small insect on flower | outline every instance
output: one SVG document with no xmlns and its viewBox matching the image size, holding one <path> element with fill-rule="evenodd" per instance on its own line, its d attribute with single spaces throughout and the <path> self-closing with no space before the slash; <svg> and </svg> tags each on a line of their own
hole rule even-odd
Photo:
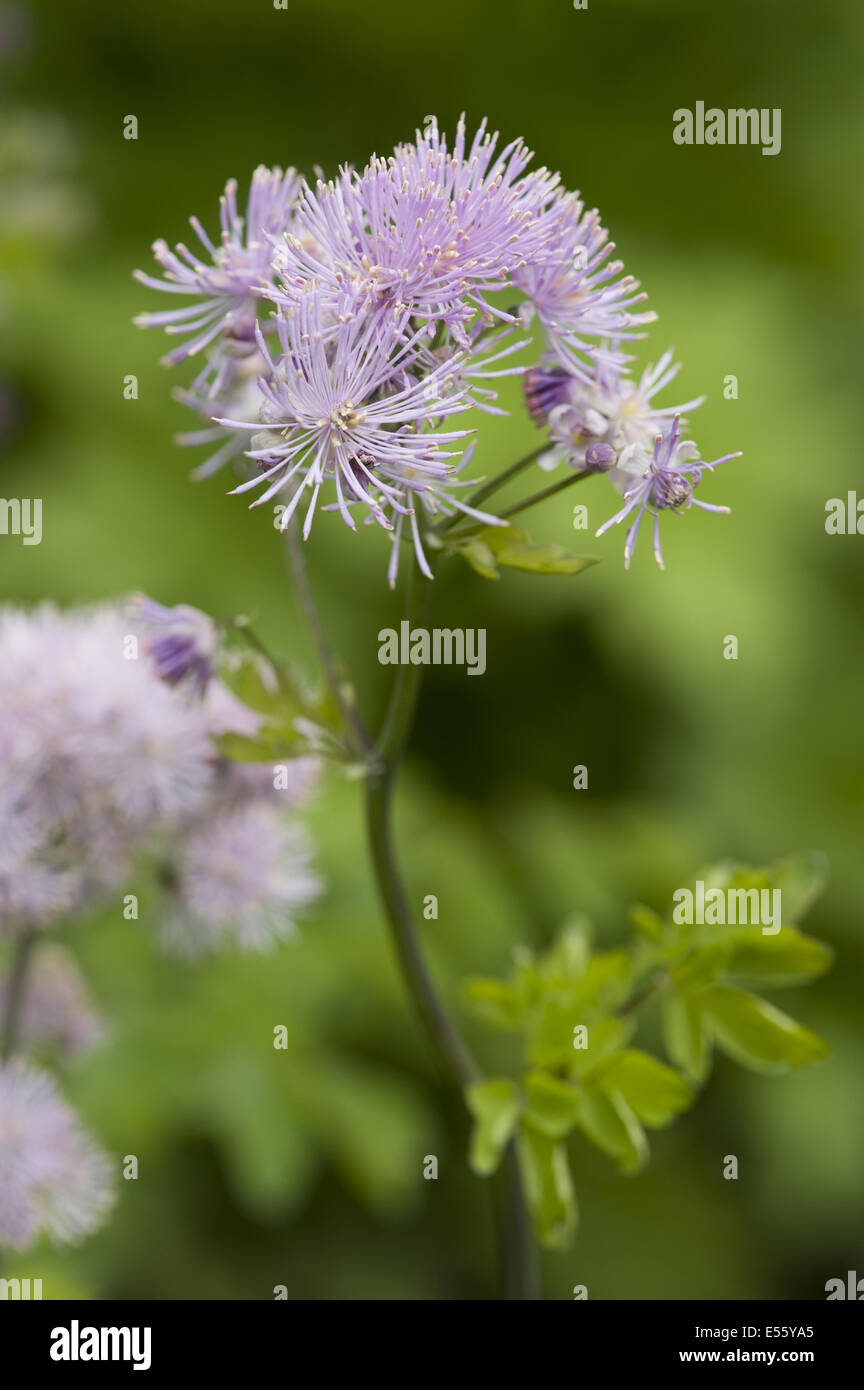
<svg viewBox="0 0 864 1390">
<path fill-rule="evenodd" d="M 629 445 L 622 451 L 610 476 L 625 500 L 625 505 L 597 530 L 598 537 L 612 526 L 635 514 L 625 541 L 625 568 L 629 568 L 642 519 L 646 512 L 654 516 L 654 556 L 660 568 L 664 568 L 659 536 L 659 515 L 661 511 L 681 512 L 694 505 L 706 511 L 729 514 L 730 508 L 702 502 L 693 496 L 693 490 L 701 481 L 703 472 L 739 456 L 741 451 L 708 462 L 700 459 L 697 447 L 692 441 L 681 441 L 680 418 L 676 415 L 667 430 L 657 435 L 652 456 L 639 444 Z"/>
<path fill-rule="evenodd" d="M 114 1201 L 110 1161 L 81 1127 L 75 1114 L 59 1094 L 51 1077 L 17 1060 L 0 1067 L 0 1244 L 24 1250 L 44 1234 L 56 1243 L 72 1243 L 95 1231 Z"/>
</svg>

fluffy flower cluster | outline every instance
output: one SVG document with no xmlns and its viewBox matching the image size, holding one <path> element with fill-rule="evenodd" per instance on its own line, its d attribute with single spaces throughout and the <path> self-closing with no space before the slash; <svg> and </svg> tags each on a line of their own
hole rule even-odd
<svg viewBox="0 0 864 1390">
<path fill-rule="evenodd" d="M 178 397 L 201 416 L 201 427 L 179 437 L 183 443 L 216 445 L 195 473 L 205 477 L 232 460 L 244 475 L 234 492 L 255 495 L 252 506 L 279 505 L 283 528 L 299 511 L 307 538 L 319 507 L 336 512 L 354 530 L 358 519 L 381 526 L 392 538 L 390 581 L 395 583 L 401 540 L 409 538 L 425 573 L 424 533 L 433 520 L 460 514 L 491 525 L 498 520 L 461 499 L 474 411 L 498 411 L 494 378 L 524 373 L 528 406 L 537 422 L 550 428 L 552 447 L 546 461 L 599 472 L 617 465 L 624 450 L 639 446 L 641 497 L 658 433 L 669 432 L 677 410 L 653 405 L 653 398 L 675 375 L 668 356 L 634 382 L 624 348 L 652 319 L 636 281 L 625 273 L 599 217 L 544 168 L 531 169 L 532 155 L 518 139 L 502 147 L 483 123 L 470 141 L 462 120 L 450 144 L 432 119 L 413 141 L 314 187 L 291 172 L 256 170 L 244 221 L 238 215 L 233 181 L 221 203 L 222 238 L 216 247 L 195 218 L 191 220 L 205 256 L 157 242 L 154 249 L 165 278 L 137 274 L 141 282 L 192 302 L 137 320 L 185 338 L 166 361 L 207 354 L 195 382 Z M 691 472 L 686 497 L 654 487 L 644 509 L 688 506 L 698 477 Z M 539 330 L 540 360 L 529 366 L 508 360 L 528 347 L 523 333 L 529 324 Z M 665 471 L 677 469 L 677 455 L 664 445 Z M 635 455 L 630 454 L 623 471 L 632 481 Z"/>
<path fill-rule="evenodd" d="M 680 512 L 694 505 L 706 511 L 728 514 L 729 508 L 701 502 L 692 495 L 704 472 L 740 455 L 730 454 L 709 462 L 701 460 L 696 443 L 681 440 L 681 413 L 701 405 L 703 397 L 674 406 L 655 405 L 654 397 L 672 382 L 680 369 L 669 350 L 636 381 L 627 373 L 626 364 L 612 358 L 598 361 L 594 378 L 590 381 L 548 356 L 524 375 L 526 405 L 536 422 L 549 428 L 550 447 L 539 459 L 540 468 L 549 471 L 564 463 L 578 472 L 607 472 L 626 504 L 598 529 L 597 535 L 633 515 L 625 544 L 625 567 L 629 567 L 640 525 L 646 512 L 653 517 L 654 555 L 660 569 L 664 568 L 659 536 L 659 516 L 662 511 Z"/>
<path fill-rule="evenodd" d="M 41 945 L 31 965 L 24 992 L 18 1029 L 18 1043 L 26 1051 L 48 1051 L 61 1058 L 68 1058 L 99 1043 L 104 1035 L 103 1025 L 94 1008 L 86 982 L 70 952 L 57 944 Z M 10 1003 L 11 970 L 7 968 L 0 976 L 0 1015 L 5 1016 Z"/>
<path fill-rule="evenodd" d="M 219 636 L 205 615 L 184 605 L 172 609 L 142 598 L 132 604 L 63 613 L 48 604 L 34 611 L 0 609 L 0 753 L 5 773 L 0 794 L 0 932 L 6 939 L 6 962 L 0 969 L 0 1015 L 5 1048 L 68 1056 L 98 1041 L 102 1031 L 77 968 L 66 950 L 33 939 L 59 920 L 79 915 L 105 894 L 119 889 L 141 863 L 157 864 L 164 892 L 163 939 L 168 946 L 192 956 L 231 943 L 243 949 L 263 949 L 292 932 L 296 917 L 319 893 L 307 841 L 295 818 L 316 780 L 317 764 L 307 757 L 281 766 L 278 784 L 271 768 L 230 763 L 219 755 L 212 737 L 226 732 L 255 735 L 261 717 L 235 697 L 216 673 Z M 0 1243 L 23 1249 L 42 1234 L 59 1241 L 73 1241 L 95 1229 L 111 1202 L 110 1163 L 87 1137 L 48 1077 L 16 1057 L 0 1068 Z M 17 974 L 17 940 L 33 951 L 27 972 Z"/>
<path fill-rule="evenodd" d="M 0 798 L 0 921 L 5 932 L 45 924 L 83 909 L 93 898 L 128 875 L 134 854 L 155 825 L 181 819 L 203 803 L 212 774 L 213 747 L 200 709 L 159 680 L 150 662 L 139 659 L 130 626 L 115 608 L 63 613 L 46 604 L 32 612 L 10 608 L 0 611 L 0 755 L 5 771 Z"/>
<path fill-rule="evenodd" d="M 184 605 L 169 609 L 144 598 L 129 606 L 63 613 L 47 605 L 32 612 L 10 609 L 0 612 L 0 752 L 6 772 L 0 795 L 0 924 L 8 937 L 76 914 L 128 879 L 137 858 L 145 850 L 170 859 L 169 881 L 178 887 L 171 937 L 178 940 L 181 919 L 190 938 L 215 939 L 202 906 L 201 874 L 213 876 L 208 904 L 221 936 L 259 947 L 268 935 L 259 923 L 271 922 L 270 939 L 290 929 L 293 913 L 315 895 L 306 849 L 294 824 L 285 827 L 285 814 L 298 808 L 314 780 L 314 763 L 304 758 L 286 766 L 286 790 L 274 791 L 272 769 L 231 764 L 217 755 L 212 736 L 229 731 L 253 735 L 261 718 L 235 698 L 215 673 L 217 633 L 205 615 Z M 260 835 L 252 865 L 242 877 L 239 871 L 251 832 L 241 813 L 255 814 Z M 184 912 L 186 856 L 199 892 Z M 234 872 L 225 867 L 233 851 Z"/>
<path fill-rule="evenodd" d="M 43 1235 L 56 1242 L 74 1242 L 93 1232 L 101 1223 L 113 1200 L 110 1161 L 80 1126 L 73 1111 L 60 1096 L 50 1076 L 17 1059 L 0 1067 L 0 1244 L 23 1250 Z"/>
</svg>

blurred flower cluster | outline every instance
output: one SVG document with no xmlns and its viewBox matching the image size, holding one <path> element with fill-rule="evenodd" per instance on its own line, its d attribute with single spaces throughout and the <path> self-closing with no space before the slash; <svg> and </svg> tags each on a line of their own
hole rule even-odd
<svg viewBox="0 0 864 1390">
<path fill-rule="evenodd" d="M 654 319 L 633 276 L 626 275 L 598 215 L 545 168 L 530 169 L 533 156 L 518 139 L 502 147 L 483 122 L 471 141 L 461 120 L 451 146 L 430 116 L 415 140 L 329 181 L 309 184 L 292 169 L 256 169 L 243 218 L 231 180 L 221 201 L 221 235 L 215 243 L 197 218 L 190 219 L 199 247 L 153 245 L 163 278 L 135 272 L 141 283 L 182 299 L 179 307 L 139 316 L 142 327 L 161 327 L 179 340 L 164 360 L 170 366 L 204 353 L 204 364 L 189 389 L 176 394 L 201 417 L 201 426 L 178 437 L 182 443 L 212 447 L 194 475 L 207 476 L 232 460 L 244 475 L 234 492 L 256 492 L 253 507 L 281 498 L 283 529 L 299 511 L 307 538 L 319 504 L 356 530 L 356 518 L 379 525 L 392 539 L 389 581 L 395 583 L 403 534 L 426 575 L 429 527 L 444 517 L 490 526 L 500 519 L 462 499 L 474 411 L 500 413 L 494 380 L 522 375 L 529 412 L 551 435 L 543 466 L 562 462 L 579 472 L 607 472 L 625 504 L 608 524 L 631 517 L 627 562 L 643 515 L 687 509 L 705 467 L 694 444 L 680 442 L 680 407 L 657 407 L 653 399 L 677 373 L 668 353 L 636 380 L 625 348 Z"/>
<path fill-rule="evenodd" d="M 67 949 L 44 941 L 49 931 L 114 898 L 119 921 L 142 872 L 149 871 L 161 887 L 161 938 L 168 948 L 192 957 L 230 942 L 244 949 L 265 949 L 292 932 L 296 917 L 319 893 L 308 843 L 295 815 L 316 782 L 317 763 L 310 757 L 292 759 L 278 768 L 229 762 L 217 749 L 219 735 L 254 735 L 262 717 L 235 695 L 219 675 L 220 633 L 199 611 L 138 599 L 129 604 L 63 612 L 53 607 L 0 610 L 0 753 L 6 772 L 0 793 L 0 932 L 8 961 L 0 974 L 0 1244 L 24 1247 L 40 1233 L 65 1241 L 95 1228 L 111 1201 L 110 1163 L 88 1139 L 47 1073 L 20 1055 L 24 1051 L 58 1062 L 99 1040 L 103 1031 L 79 971 Z"/>
</svg>

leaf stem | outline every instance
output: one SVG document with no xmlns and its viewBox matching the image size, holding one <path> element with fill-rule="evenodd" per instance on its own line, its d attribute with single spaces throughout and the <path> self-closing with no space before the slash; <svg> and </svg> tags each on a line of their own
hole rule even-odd
<svg viewBox="0 0 864 1390">
<path fill-rule="evenodd" d="M 665 987 L 668 982 L 666 977 L 661 976 L 652 979 L 632 996 L 617 1012 L 617 1017 L 625 1017 L 635 1012 L 646 1002 Z"/>
</svg>

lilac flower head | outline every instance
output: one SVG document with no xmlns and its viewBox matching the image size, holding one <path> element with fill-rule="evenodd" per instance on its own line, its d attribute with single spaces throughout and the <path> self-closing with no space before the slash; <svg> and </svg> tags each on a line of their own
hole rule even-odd
<svg viewBox="0 0 864 1390">
<path fill-rule="evenodd" d="M 206 799 L 213 772 L 214 752 L 205 710 L 160 681 L 148 660 L 139 658 L 133 636 L 119 611 L 109 608 L 62 613 L 47 604 L 33 612 L 0 609 L 0 752 L 5 774 L 0 795 L 0 915 L 7 930 L 25 925 L 42 926 L 66 913 L 80 910 L 93 896 L 127 875 L 130 857 L 155 826 L 195 811 Z"/>
<path fill-rule="evenodd" d="M 671 351 L 666 351 L 656 364 L 648 366 L 637 381 L 625 374 L 613 360 L 600 358 L 596 361 L 593 379 L 588 383 L 579 375 L 564 371 L 547 358 L 526 375 L 526 396 L 530 392 L 538 413 L 542 402 L 548 407 L 546 417 L 553 447 L 540 458 L 540 466 L 548 471 L 563 462 L 579 470 L 587 466 L 586 452 L 594 445 L 607 444 L 617 453 L 632 443 L 651 451 L 656 434 L 665 430 L 674 418 L 702 404 L 702 397 L 674 406 L 656 406 L 653 398 L 673 380 L 679 369 L 679 364 L 673 363 Z"/>
<path fill-rule="evenodd" d="M 189 389 L 176 388 L 172 393 L 177 400 L 197 413 L 202 421 L 198 428 L 181 432 L 174 436 L 174 442 L 183 447 L 216 446 L 189 474 L 195 482 L 210 477 L 230 462 L 244 477 L 248 476 L 250 464 L 243 456 L 248 443 L 248 436 L 243 429 L 230 430 L 216 422 L 222 418 L 251 419 L 257 415 L 261 404 L 260 378 L 268 372 L 267 363 L 258 351 L 243 358 L 225 357 L 214 376 L 210 366 L 199 376 Z"/>
<path fill-rule="evenodd" d="M 651 456 L 640 444 L 629 445 L 623 450 L 610 476 L 624 497 L 625 505 L 597 530 L 597 536 L 629 517 L 633 517 L 625 543 L 625 568 L 629 568 L 642 519 L 646 512 L 654 516 L 654 556 L 660 568 L 664 568 L 659 537 L 659 515 L 661 511 L 681 512 L 693 505 L 707 511 L 728 514 L 730 508 L 701 502 L 692 495 L 701 480 L 703 473 L 741 454 L 734 453 L 710 462 L 701 460 L 696 445 L 691 441 L 682 441 L 679 419 L 677 415 L 667 429 L 657 436 Z"/>
<path fill-rule="evenodd" d="M 175 866 L 172 904 L 162 933 L 167 948 L 192 958 L 232 943 L 244 950 L 265 950 L 294 933 L 296 915 L 317 898 L 321 886 L 310 866 L 310 850 L 301 829 L 276 806 L 252 802 L 207 817 L 185 840 Z"/>
<path fill-rule="evenodd" d="M 434 122 L 410 144 L 399 145 L 389 159 L 373 158 L 361 174 L 345 169 L 338 180 L 305 192 L 294 228 L 275 261 L 282 282 L 274 297 L 291 303 L 312 284 L 339 310 L 407 308 L 411 317 L 428 322 L 443 321 L 464 340 L 464 326 L 476 310 L 489 311 L 486 296 L 512 282 L 513 271 L 544 255 L 554 229 L 543 218 L 553 200 L 559 177 L 542 169 L 526 173 L 532 155 L 518 139 L 498 152 L 498 137 L 481 124 L 468 148 L 464 118 L 459 123 L 452 151 Z"/>
<path fill-rule="evenodd" d="M 73 1111 L 60 1096 L 51 1077 L 17 1060 L 0 1067 L 0 1244 L 24 1250 L 44 1234 L 56 1243 L 72 1243 L 96 1230 L 113 1202 L 110 1162 L 80 1126 Z"/>
<path fill-rule="evenodd" d="M 302 184 L 294 170 L 269 169 L 259 165 L 253 175 L 244 219 L 237 210 L 237 181 L 229 180 L 220 203 L 221 241 L 215 246 L 196 217 L 189 219 L 205 254 L 203 259 L 180 243 L 173 253 L 163 239 L 154 242 L 153 253 L 166 274 L 161 280 L 136 270 L 135 277 L 149 287 L 177 295 L 196 297 L 194 302 L 174 310 L 140 315 L 135 321 L 141 327 L 164 327 L 169 334 L 185 335 L 186 340 L 166 356 L 165 363 L 171 366 L 199 352 L 219 337 L 224 348 L 242 353 L 254 351 L 257 305 L 261 284 L 268 277 L 272 253 L 271 236 L 285 232 Z"/>
<path fill-rule="evenodd" d="M 405 497 L 447 479 L 450 453 L 440 447 L 462 440 L 470 431 L 423 432 L 423 428 L 468 408 L 464 398 L 466 387 L 452 389 L 452 364 L 446 361 L 424 378 L 392 391 L 391 379 L 409 360 L 416 343 L 404 337 L 407 321 L 404 311 L 383 322 L 369 315 L 346 319 L 336 337 L 329 340 L 325 329 L 326 311 L 318 296 L 308 295 L 276 320 L 282 357 L 272 360 L 262 337 L 259 344 L 268 361 L 269 377 L 260 379 L 263 398 L 260 421 L 222 420 L 223 425 L 253 432 L 249 457 L 260 462 L 261 475 L 239 485 L 233 492 L 244 493 L 263 484 L 264 490 L 252 505 L 262 506 L 283 490 L 292 489 L 282 517 L 283 530 L 306 493 L 310 496 L 304 522 L 304 537 L 309 535 L 320 491 L 327 482 L 335 485 L 336 503 L 344 521 L 356 530 L 348 503 L 360 501 L 381 525 L 391 530 L 384 505 L 410 513 Z"/>
<path fill-rule="evenodd" d="M 591 381 L 591 371 L 582 358 L 594 354 L 593 339 L 623 339 L 639 336 L 638 331 L 657 316 L 651 311 L 632 312 L 645 298 L 633 276 L 622 275 L 623 263 L 609 258 L 614 248 L 596 210 L 585 212 L 577 193 L 559 193 L 543 219 L 553 252 L 530 261 L 513 276 L 515 285 L 525 293 L 530 305 L 527 322 L 532 311 L 537 315 L 551 352 L 561 365 Z"/>
</svg>

